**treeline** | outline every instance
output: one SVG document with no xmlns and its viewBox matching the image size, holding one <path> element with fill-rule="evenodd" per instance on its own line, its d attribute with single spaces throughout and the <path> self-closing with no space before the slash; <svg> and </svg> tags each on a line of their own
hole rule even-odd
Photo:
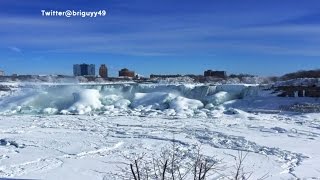
<svg viewBox="0 0 320 180">
<path fill-rule="evenodd" d="M 288 80 L 302 78 L 320 78 L 320 69 L 317 69 L 313 70 L 303 70 L 291 73 L 286 74 L 280 77 L 281 80 Z"/>
<path fill-rule="evenodd" d="M 266 77 L 265 76 L 264 81 L 274 82 L 279 81 L 284 81 L 296 79 L 303 78 L 320 78 L 320 69 L 317 69 L 313 70 L 302 70 L 295 72 L 285 74 L 282 76 L 274 76 Z M 229 75 L 229 78 L 236 78 L 240 80 L 241 82 L 252 78 L 257 77 L 257 76 L 249 74 L 233 74 Z"/>
</svg>

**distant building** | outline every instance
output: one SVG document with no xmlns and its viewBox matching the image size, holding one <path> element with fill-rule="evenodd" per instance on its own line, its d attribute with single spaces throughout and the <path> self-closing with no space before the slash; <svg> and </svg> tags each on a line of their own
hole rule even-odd
<svg viewBox="0 0 320 180">
<path fill-rule="evenodd" d="M 126 68 L 122 69 L 119 71 L 119 77 L 133 77 L 131 78 L 135 77 L 135 72 L 133 71 L 131 71 Z"/>
<path fill-rule="evenodd" d="M 74 76 L 81 76 L 81 72 L 80 65 L 78 64 L 74 64 L 73 67 L 73 72 Z"/>
<path fill-rule="evenodd" d="M 105 78 L 109 77 L 108 76 L 108 70 L 105 64 L 102 64 L 99 69 L 99 73 L 100 77 Z"/>
<path fill-rule="evenodd" d="M 95 76 L 95 65 L 93 64 L 74 64 L 73 67 L 73 72 L 74 76 Z"/>
<path fill-rule="evenodd" d="M 227 76 L 226 71 L 216 71 L 208 70 L 204 72 L 204 76 L 207 77 L 224 78 L 228 77 Z"/>
<path fill-rule="evenodd" d="M 5 75 L 4 71 L 0 70 L 0 76 L 5 76 Z"/>
<path fill-rule="evenodd" d="M 95 76 L 95 65 L 94 64 L 90 64 L 89 66 L 88 64 L 88 75 L 93 76 Z"/>
<path fill-rule="evenodd" d="M 175 78 L 183 76 L 179 74 L 175 75 L 158 75 L 152 74 L 151 73 L 150 78 Z"/>
</svg>

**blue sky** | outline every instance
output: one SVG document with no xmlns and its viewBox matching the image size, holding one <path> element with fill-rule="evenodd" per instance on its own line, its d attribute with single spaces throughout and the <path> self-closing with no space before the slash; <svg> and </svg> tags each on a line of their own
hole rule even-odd
<svg viewBox="0 0 320 180">
<path fill-rule="evenodd" d="M 5 70 L 7 74 L 72 74 L 72 63 L 82 63 L 107 64 L 113 76 L 120 68 L 127 67 L 143 75 L 148 75 L 152 73 L 165 74 L 187 74 L 191 73 L 200 74 L 207 69 L 225 70 L 229 73 L 247 73 L 266 76 L 271 75 L 279 75 L 289 72 L 304 69 L 315 69 L 320 68 L 320 0 L 243 0 L 239 1 L 225 0 L 130 0 L 70 0 L 66 1 L 38 0 L 0 0 L 0 69 Z M 89 11 L 108 10 L 108 15 L 104 17 L 91 18 L 71 17 L 41 17 L 41 10 L 76 10 Z"/>
</svg>

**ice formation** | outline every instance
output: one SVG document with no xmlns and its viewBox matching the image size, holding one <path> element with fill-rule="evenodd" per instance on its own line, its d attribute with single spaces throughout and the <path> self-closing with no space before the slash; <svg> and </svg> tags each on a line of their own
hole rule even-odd
<svg viewBox="0 0 320 180">
<path fill-rule="evenodd" d="M 0 100 L 1 114 L 97 114 L 130 115 L 167 115 L 174 116 L 179 114 L 188 117 L 198 115 L 206 118 L 210 114 L 210 110 L 221 107 L 226 108 L 239 108 L 247 111 L 251 107 L 273 110 L 279 109 L 280 105 L 296 103 L 296 99 L 280 98 L 266 90 L 262 86 L 241 84 L 233 85 L 201 85 L 190 84 L 180 85 L 158 84 L 107 84 L 103 85 L 99 84 L 48 84 L 46 85 L 28 85 L 21 86 L 18 90 L 13 93 L 2 93 Z"/>
</svg>

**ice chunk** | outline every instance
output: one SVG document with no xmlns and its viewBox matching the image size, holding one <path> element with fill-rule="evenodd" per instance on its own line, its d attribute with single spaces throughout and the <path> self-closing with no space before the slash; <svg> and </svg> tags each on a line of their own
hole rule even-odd
<svg viewBox="0 0 320 180">
<path fill-rule="evenodd" d="M 204 107 L 207 109 L 213 109 L 214 107 L 215 106 L 211 103 L 208 104 Z"/>
<path fill-rule="evenodd" d="M 119 101 L 115 102 L 114 107 L 122 109 L 126 109 L 131 103 L 129 100 L 125 99 L 120 99 L 122 100 L 117 100 Z"/>
<path fill-rule="evenodd" d="M 58 109 L 54 108 L 45 108 L 44 110 L 43 108 L 43 113 L 46 114 L 56 114 L 58 111 Z"/>
<path fill-rule="evenodd" d="M 106 95 L 101 98 L 101 102 L 105 105 L 111 105 L 118 101 L 122 99 L 122 96 L 113 94 L 109 94 L 111 95 Z"/>
<path fill-rule="evenodd" d="M 209 104 L 210 103 L 217 105 L 221 104 L 227 101 L 233 100 L 233 99 L 237 98 L 237 96 L 233 94 L 223 91 L 221 91 L 211 96 L 207 96 L 206 98 L 206 102 Z"/>
<path fill-rule="evenodd" d="M 152 107 L 150 108 L 163 110 L 168 108 L 169 106 L 169 104 L 168 103 L 174 99 L 177 96 L 171 93 L 155 92 L 151 93 L 135 93 L 135 96 L 131 105 L 134 108 L 136 108 L 140 106 L 147 107 L 145 106 L 150 106 Z"/>
<path fill-rule="evenodd" d="M 233 115 L 240 114 L 240 111 L 238 109 L 230 108 L 226 110 L 225 109 L 224 114 L 230 115 Z"/>
<path fill-rule="evenodd" d="M 202 108 L 204 106 L 202 102 L 198 100 L 185 98 L 185 97 L 178 96 L 171 102 L 170 103 L 170 108 L 177 110 L 175 111 L 188 110 L 194 110 L 200 108 Z"/>
<path fill-rule="evenodd" d="M 69 108 L 69 112 L 70 111 L 80 114 L 85 114 L 90 112 L 94 109 L 99 109 L 103 106 L 100 100 L 100 96 L 101 98 L 99 91 L 94 89 L 85 89 L 80 92 L 74 94 L 75 103 Z"/>
</svg>

